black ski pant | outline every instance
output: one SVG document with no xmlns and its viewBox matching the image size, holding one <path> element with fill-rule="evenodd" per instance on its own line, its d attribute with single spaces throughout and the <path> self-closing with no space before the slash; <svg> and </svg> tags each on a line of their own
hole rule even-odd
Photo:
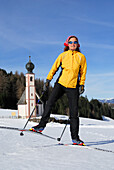
<svg viewBox="0 0 114 170">
<path fill-rule="evenodd" d="M 71 135 L 72 139 L 79 139 L 78 132 L 79 134 L 79 125 L 78 108 L 79 91 L 78 87 L 74 88 L 67 88 L 58 83 L 57 82 L 50 96 L 49 97 L 49 98 L 45 107 L 43 115 L 39 124 L 39 127 L 45 127 L 47 122 L 48 122 L 50 115 L 50 114 L 52 107 L 57 100 L 58 100 L 65 92 L 68 98 L 70 114 L 70 127 Z"/>
</svg>

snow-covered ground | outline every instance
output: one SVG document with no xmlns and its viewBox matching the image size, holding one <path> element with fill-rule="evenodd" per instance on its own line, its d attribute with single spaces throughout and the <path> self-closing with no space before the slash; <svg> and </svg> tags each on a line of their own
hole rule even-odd
<svg viewBox="0 0 114 170">
<path fill-rule="evenodd" d="M 0 118 L 17 118 L 18 116 L 18 110 L 14 110 L 6 109 L 0 109 Z"/>
<path fill-rule="evenodd" d="M 73 146 L 69 146 L 57 145 L 58 143 L 57 141 L 44 137 L 40 135 L 27 132 L 26 131 L 24 136 L 20 136 L 20 132 L 11 130 L 6 130 L 0 129 L 0 170 L 114 170 L 114 153 L 94 150 L 92 149 L 87 149 L 83 147 Z M 114 152 L 114 120 L 107 118 L 103 119 L 106 121 L 92 120 L 93 119 L 80 118 L 80 136 L 82 140 L 84 140 L 86 145 L 112 151 Z M 65 125 L 51 122 L 52 123 L 48 123 L 43 133 L 50 135 L 56 138 L 60 137 L 62 131 Z M 23 127 L 26 122 L 26 119 L 18 119 L 0 118 L 0 126 L 8 126 L 24 128 Z M 71 139 L 70 137 L 69 124 L 66 129 L 61 142 L 67 144 L 71 144 Z M 36 124 L 36 123 L 30 121 L 27 127 L 28 128 Z M 0 114 L 2 114 L 2 110 L 0 110 Z"/>
</svg>

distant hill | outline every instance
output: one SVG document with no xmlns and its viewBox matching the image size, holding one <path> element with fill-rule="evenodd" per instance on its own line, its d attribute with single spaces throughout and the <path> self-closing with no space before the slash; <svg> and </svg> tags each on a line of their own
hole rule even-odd
<svg viewBox="0 0 114 170">
<path fill-rule="evenodd" d="M 109 103 L 114 104 L 114 99 L 97 99 L 102 103 Z"/>
</svg>

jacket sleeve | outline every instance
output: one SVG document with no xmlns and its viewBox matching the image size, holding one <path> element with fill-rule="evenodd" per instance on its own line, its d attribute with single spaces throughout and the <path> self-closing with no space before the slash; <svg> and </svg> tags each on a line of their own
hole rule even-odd
<svg viewBox="0 0 114 170">
<path fill-rule="evenodd" d="M 81 60 L 80 74 L 80 78 L 79 85 L 84 85 L 85 83 L 86 76 L 87 66 L 86 59 L 84 55 L 83 56 Z"/>
<path fill-rule="evenodd" d="M 59 55 L 52 67 L 47 77 L 48 80 L 52 80 L 53 77 L 61 64 L 62 60 L 62 55 L 63 53 Z"/>
</svg>

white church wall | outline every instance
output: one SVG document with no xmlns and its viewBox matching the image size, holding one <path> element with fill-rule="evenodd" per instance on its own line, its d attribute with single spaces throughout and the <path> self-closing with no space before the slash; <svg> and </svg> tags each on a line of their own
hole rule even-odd
<svg viewBox="0 0 114 170">
<path fill-rule="evenodd" d="M 27 108 L 26 107 L 28 106 L 24 105 L 18 105 L 18 117 L 25 118 L 26 118 L 26 110 Z"/>
</svg>

